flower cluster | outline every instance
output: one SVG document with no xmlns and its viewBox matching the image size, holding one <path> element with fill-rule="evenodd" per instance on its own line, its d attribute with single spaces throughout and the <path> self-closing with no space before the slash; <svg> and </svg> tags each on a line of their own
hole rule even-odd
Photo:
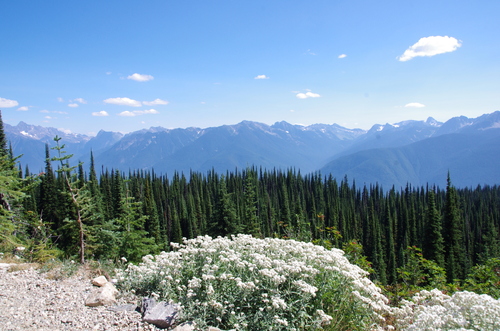
<svg viewBox="0 0 500 331">
<path fill-rule="evenodd" d="M 466 291 L 462 292 L 457 292 L 449 296 L 436 289 L 429 291 L 421 291 L 414 296 L 411 301 L 403 301 L 401 308 L 395 308 L 394 312 L 396 319 L 396 326 L 401 329 L 408 330 L 480 330 L 487 331 L 499 330 L 500 320 L 500 299 L 497 300 L 485 294 L 481 295 L 471 292 Z"/>
<path fill-rule="evenodd" d="M 176 302 L 182 306 L 182 320 L 195 320 L 198 326 L 215 326 L 223 329 L 256 330 L 310 330 L 327 328 L 332 330 L 342 328 L 369 330 L 383 322 L 382 316 L 390 311 L 385 296 L 367 277 L 367 273 L 358 267 L 349 263 L 340 249 L 327 250 L 323 247 L 298 241 L 267 238 L 259 239 L 246 235 L 238 235 L 231 238 L 221 237 L 213 238 L 206 236 L 185 240 L 183 244 L 175 244 L 171 252 L 164 252 L 157 256 L 146 256 L 140 265 L 131 265 L 121 274 L 119 285 L 126 290 L 132 290 L 143 295 L 159 294 L 162 299 Z"/>
</svg>

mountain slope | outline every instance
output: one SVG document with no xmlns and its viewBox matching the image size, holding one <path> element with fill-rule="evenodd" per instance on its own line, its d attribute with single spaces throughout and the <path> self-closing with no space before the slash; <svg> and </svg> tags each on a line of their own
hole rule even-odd
<svg viewBox="0 0 500 331">
<path fill-rule="evenodd" d="M 218 173 L 254 165 L 266 168 L 282 168 L 295 167 L 305 172 L 317 170 L 317 165 L 325 162 L 329 156 L 342 150 L 351 142 L 350 138 L 356 136 L 359 132 L 331 126 L 307 127 L 280 122 L 272 126 L 254 122 L 244 121 L 236 125 L 227 125 L 219 127 L 206 129 L 204 134 L 191 144 L 173 154 L 169 160 L 153 163 L 154 170 L 169 172 L 176 171 L 188 172 L 190 169 L 204 172 L 214 168 Z M 344 139 L 339 138 L 337 134 L 341 135 Z"/>
<path fill-rule="evenodd" d="M 360 184 L 380 183 L 385 189 L 393 186 L 402 187 L 409 183 L 414 186 L 426 185 L 428 183 L 434 183 L 444 187 L 446 180 L 447 174 L 449 170 L 454 184 L 461 187 L 468 186 L 475 186 L 479 184 L 489 184 L 500 183 L 500 129 L 481 132 L 469 133 L 453 133 L 427 139 L 401 147 L 374 149 L 359 152 L 346 156 L 341 157 L 329 163 L 321 169 L 321 173 L 330 173 L 337 177 L 341 178 L 346 175 Z"/>
<path fill-rule="evenodd" d="M 83 161 L 87 164 L 93 151 L 96 169 L 118 169 L 122 171 L 141 169 L 171 175 L 176 171 L 187 173 L 192 170 L 202 172 L 214 169 L 219 173 L 252 166 L 267 168 L 295 168 L 304 173 L 320 170 L 325 174 L 330 172 L 338 178 L 346 176 L 359 182 L 378 183 L 388 186 L 402 186 L 409 182 L 413 185 L 422 185 L 428 182 L 443 184 L 448 170 L 452 171 L 452 177 L 457 185 L 475 185 L 481 183 L 500 183 L 496 169 L 499 157 L 497 136 L 500 131 L 500 111 L 471 119 L 464 116 L 453 118 L 443 124 L 431 118 L 424 121 L 406 121 L 394 124 L 375 125 L 368 131 L 357 129 L 348 129 L 335 124 L 293 125 L 283 121 L 270 126 L 262 123 L 246 121 L 237 124 L 206 128 L 168 129 L 156 127 L 125 134 L 101 131 L 94 137 L 62 132 L 56 129 L 29 125 L 21 121 L 17 126 L 5 125 L 6 137 L 11 141 L 15 155 L 24 154 L 20 160 L 23 167 L 27 164 L 32 172 L 43 171 L 45 159 L 45 145 L 54 146 L 53 136 L 61 137 L 68 154 L 74 154 L 74 162 Z"/>
</svg>

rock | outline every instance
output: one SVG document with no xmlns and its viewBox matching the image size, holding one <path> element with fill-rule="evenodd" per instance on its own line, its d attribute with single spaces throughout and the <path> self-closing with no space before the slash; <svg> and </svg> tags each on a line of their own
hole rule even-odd
<svg viewBox="0 0 500 331">
<path fill-rule="evenodd" d="M 105 276 L 101 276 L 97 277 L 92 280 L 92 284 L 96 286 L 102 287 L 108 282 Z"/>
<path fill-rule="evenodd" d="M 147 311 L 151 309 L 156 305 L 156 300 L 153 298 L 149 298 L 147 297 L 142 299 L 142 304 L 140 309 L 140 313 L 144 316 L 146 312 Z"/>
<path fill-rule="evenodd" d="M 134 304 L 126 304 L 124 305 L 119 305 L 113 306 L 108 308 L 108 310 L 117 312 L 126 311 L 136 311 L 138 310 L 138 306 Z"/>
<path fill-rule="evenodd" d="M 115 297 L 118 292 L 114 285 L 108 282 L 102 287 L 93 289 L 92 291 L 85 301 L 85 305 L 90 307 L 105 306 L 112 305 L 116 303 L 116 299 Z"/>
<path fill-rule="evenodd" d="M 214 327 L 208 327 L 206 331 L 221 331 L 221 329 Z"/>
<path fill-rule="evenodd" d="M 195 330 L 195 325 L 197 325 L 193 322 L 185 322 L 175 327 L 172 331 L 191 331 Z"/>
<path fill-rule="evenodd" d="M 144 298 L 143 301 L 143 305 L 142 309 L 143 313 L 143 321 L 154 325 L 160 328 L 168 328 L 174 325 L 179 312 L 180 307 L 176 304 L 173 304 L 162 301 L 163 302 L 156 303 L 154 299 L 150 298 Z"/>
</svg>

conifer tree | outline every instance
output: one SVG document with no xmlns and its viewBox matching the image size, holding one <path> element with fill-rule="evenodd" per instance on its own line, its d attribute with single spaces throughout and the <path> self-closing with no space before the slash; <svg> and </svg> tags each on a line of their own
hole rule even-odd
<svg viewBox="0 0 500 331">
<path fill-rule="evenodd" d="M 127 258 L 130 262 L 139 262 L 142 257 L 152 252 L 156 253 L 158 247 L 155 242 L 154 238 L 149 236 L 147 231 L 144 229 L 147 216 L 141 213 L 142 209 L 141 202 L 135 202 L 133 198 L 128 196 L 128 189 L 127 194 L 121 197 L 122 208 L 119 208 L 122 214 L 117 215 L 117 222 L 120 227 L 120 232 L 119 241 L 117 242 L 118 254 L 119 256 Z"/>
<path fill-rule="evenodd" d="M 145 229 L 149 234 L 150 237 L 154 238 L 156 244 L 160 245 L 162 241 L 161 238 L 160 226 L 158 214 L 155 202 L 154 201 L 151 185 L 151 178 L 148 174 L 144 180 L 144 191 L 142 200 L 143 204 L 143 215 L 147 216 L 145 225 Z"/>
<path fill-rule="evenodd" d="M 221 176 L 219 183 L 219 188 L 217 196 L 217 200 L 212 219 L 211 226 L 211 231 L 212 235 L 217 236 L 226 236 L 230 234 L 235 234 L 239 232 L 239 223 L 236 217 L 234 206 L 231 200 L 231 194 L 227 190 L 225 177 Z"/>
<path fill-rule="evenodd" d="M 451 183 L 450 174 L 448 173 L 447 181 L 444 217 L 443 235 L 445 243 L 445 263 L 448 282 L 452 282 L 456 279 L 462 279 L 465 275 L 465 253 L 463 239 L 463 222 L 460 216 L 459 203 L 456 190 Z"/>
<path fill-rule="evenodd" d="M 1 109 L 0 112 L 0 157 L 9 155 L 9 151 L 7 147 L 7 139 L 4 131 L 4 127 Z"/>
<path fill-rule="evenodd" d="M 261 231 L 258 218 L 257 211 L 256 186 L 256 182 L 255 173 L 252 169 L 247 169 L 246 173 L 244 189 L 243 196 L 244 194 L 244 207 L 243 220 L 242 222 L 244 227 L 243 232 L 252 235 L 255 237 L 261 237 Z"/>
<path fill-rule="evenodd" d="M 25 196 L 25 194 L 21 191 L 22 187 L 22 180 L 18 174 L 18 170 L 14 167 L 12 158 L 8 155 L 4 154 L 0 156 L 0 243 L 7 241 L 12 242 L 12 236 L 17 227 L 15 223 L 19 223 L 19 218 L 20 212 L 18 209 L 20 203 Z"/>
<path fill-rule="evenodd" d="M 386 244 L 387 250 L 386 248 L 387 254 L 387 280 L 388 284 L 394 284 L 397 279 L 396 267 L 397 269 L 396 260 L 396 255 L 394 239 L 394 217 L 393 219 L 391 208 L 387 205 L 386 218 Z"/>
<path fill-rule="evenodd" d="M 427 219 L 426 221 L 427 227 L 425 233 L 425 239 L 424 252 L 427 259 L 435 261 L 437 265 L 444 268 L 445 267 L 444 254 L 444 241 L 442 231 L 443 233 L 441 218 L 437 209 L 436 205 L 434 189 L 430 189 L 428 193 Z"/>
<path fill-rule="evenodd" d="M 170 208 L 169 206 L 168 212 L 170 216 L 170 233 L 169 240 L 170 242 L 181 243 L 183 238 L 182 235 L 182 231 L 180 222 L 176 208 Z"/>
<path fill-rule="evenodd" d="M 78 236 L 78 247 L 80 263 L 85 264 L 85 247 L 86 235 L 82 217 L 82 213 L 91 201 L 87 199 L 82 200 L 83 195 L 79 195 L 79 191 L 77 183 L 74 182 L 72 178 L 72 173 L 76 167 L 69 167 L 68 161 L 73 155 L 66 155 L 65 145 L 60 145 L 60 137 L 56 136 L 53 140 L 57 143 L 55 149 L 59 155 L 51 159 L 53 161 L 59 161 L 61 166 L 58 171 L 68 191 L 67 192 L 75 211 L 75 220 Z"/>
<path fill-rule="evenodd" d="M 50 150 L 47 143 L 45 146 L 45 172 L 41 174 L 40 192 L 38 205 L 39 209 L 38 213 L 43 220 L 50 225 L 55 232 L 58 233 L 63 224 L 57 206 L 57 202 L 60 198 L 56 186 L 56 181 L 51 162 Z"/>
</svg>

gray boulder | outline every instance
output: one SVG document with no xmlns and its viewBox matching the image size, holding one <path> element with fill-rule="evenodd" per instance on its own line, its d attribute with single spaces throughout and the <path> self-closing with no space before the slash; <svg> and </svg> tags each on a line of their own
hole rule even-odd
<svg viewBox="0 0 500 331">
<path fill-rule="evenodd" d="M 164 302 L 164 301 L 157 303 L 154 299 L 150 298 L 144 298 L 142 307 L 143 317 L 143 321 L 154 325 L 160 328 L 171 328 L 175 323 L 180 311 L 180 306 L 176 304 Z"/>
</svg>

